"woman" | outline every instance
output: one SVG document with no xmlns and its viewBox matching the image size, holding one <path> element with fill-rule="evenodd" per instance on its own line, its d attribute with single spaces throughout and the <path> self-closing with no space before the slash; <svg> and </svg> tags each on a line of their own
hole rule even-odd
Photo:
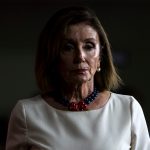
<svg viewBox="0 0 150 150">
<path fill-rule="evenodd" d="M 68 7 L 60 10 L 52 16 L 46 25 L 40 36 L 36 62 L 36 76 L 38 85 L 41 91 L 41 94 L 28 99 L 20 100 L 16 105 L 11 114 L 8 131 L 6 147 L 6 150 L 70 150 L 68 149 L 77 150 L 146 150 L 150 149 L 150 140 L 145 119 L 141 107 L 137 101 L 131 96 L 116 94 L 110 91 L 120 85 L 120 79 L 116 72 L 113 62 L 111 52 L 110 45 L 105 32 L 94 12 L 87 8 L 83 7 Z"/>
</svg>

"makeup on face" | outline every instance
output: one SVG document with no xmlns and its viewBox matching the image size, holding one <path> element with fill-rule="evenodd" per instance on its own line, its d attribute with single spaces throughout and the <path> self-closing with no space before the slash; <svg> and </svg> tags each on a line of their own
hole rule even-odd
<svg viewBox="0 0 150 150">
<path fill-rule="evenodd" d="M 100 53 L 100 44 L 99 37 L 97 31 L 90 26 L 83 23 L 79 23 L 81 24 L 72 25 L 69 27 L 64 39 L 63 42 L 60 52 L 60 71 L 61 75 L 64 79 L 65 80 L 75 80 L 76 82 L 79 80 L 85 82 L 85 81 L 89 81 L 89 79 L 93 78 L 98 66 L 100 65 L 99 55 Z"/>
</svg>

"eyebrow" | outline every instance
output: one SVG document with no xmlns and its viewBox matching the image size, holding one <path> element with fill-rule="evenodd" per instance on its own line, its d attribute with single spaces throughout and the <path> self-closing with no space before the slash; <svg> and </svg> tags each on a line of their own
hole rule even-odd
<svg viewBox="0 0 150 150">
<path fill-rule="evenodd" d="M 70 38 L 71 39 L 67 38 L 63 40 L 66 42 L 74 42 L 74 40 Z"/>
<path fill-rule="evenodd" d="M 63 40 L 66 42 L 75 43 L 75 42 L 76 41 L 71 38 L 67 38 Z M 97 41 L 97 39 L 93 38 L 88 38 L 83 40 L 85 41 L 83 42 L 93 41 Z"/>
<path fill-rule="evenodd" d="M 97 39 L 93 38 L 88 38 L 84 40 L 85 42 L 92 41 L 97 41 Z"/>
</svg>

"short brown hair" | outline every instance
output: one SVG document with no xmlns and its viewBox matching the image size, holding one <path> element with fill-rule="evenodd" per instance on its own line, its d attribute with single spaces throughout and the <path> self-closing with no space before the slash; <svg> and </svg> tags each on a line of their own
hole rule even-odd
<svg viewBox="0 0 150 150">
<path fill-rule="evenodd" d="M 46 93 L 49 92 L 57 87 L 59 79 L 57 69 L 57 64 L 59 60 L 59 54 L 61 42 L 61 40 L 65 32 L 71 24 L 72 25 L 77 24 L 82 22 L 87 24 L 94 28 L 97 32 L 99 36 L 101 47 L 100 60 L 101 58 L 101 71 L 96 73 L 94 77 L 94 81 L 96 85 L 99 89 L 100 91 L 107 90 L 111 90 L 117 88 L 121 80 L 117 73 L 113 63 L 113 61 L 110 44 L 107 37 L 106 33 L 103 28 L 98 18 L 92 10 L 86 7 L 80 6 L 72 6 L 74 7 L 70 7 L 64 8 L 56 12 L 49 20 L 40 35 L 36 59 L 35 73 L 36 75 L 37 83 L 42 93 Z"/>
</svg>

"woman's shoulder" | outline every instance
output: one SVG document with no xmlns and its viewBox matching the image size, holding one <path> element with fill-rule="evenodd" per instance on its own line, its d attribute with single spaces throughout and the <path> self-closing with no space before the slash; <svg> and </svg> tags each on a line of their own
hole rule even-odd
<svg viewBox="0 0 150 150">
<path fill-rule="evenodd" d="M 118 103 L 116 102 L 125 104 L 126 102 L 126 104 L 135 105 L 140 105 L 138 101 L 135 97 L 131 95 L 127 95 L 113 92 L 111 92 L 111 97 L 114 101 L 114 102 Z"/>
<path fill-rule="evenodd" d="M 129 99 L 129 98 L 134 96 L 130 95 L 122 94 L 118 93 L 112 92 L 110 93 L 114 96 L 113 97 L 124 99 Z"/>
<path fill-rule="evenodd" d="M 17 101 L 17 103 L 22 104 L 31 105 L 36 103 L 37 104 L 41 102 L 42 100 L 42 96 L 39 94 L 31 97 L 20 99 Z"/>
<path fill-rule="evenodd" d="M 130 107 L 134 106 L 136 107 L 136 106 L 140 107 L 140 105 L 138 101 L 134 96 L 130 95 L 121 94 L 112 92 L 111 95 L 112 100 L 113 98 L 114 103 L 120 103 L 124 105 L 126 104 L 132 106 Z"/>
<path fill-rule="evenodd" d="M 35 95 L 37 96 L 28 97 L 30 98 L 19 99 L 16 104 L 14 108 L 15 110 L 22 109 L 26 109 L 24 108 L 28 109 L 32 109 L 34 107 L 35 108 L 41 106 L 43 102 L 42 97 L 41 95 Z"/>
<path fill-rule="evenodd" d="M 127 95 L 113 92 L 111 92 L 112 97 L 119 100 L 131 101 L 135 101 L 136 99 L 131 95 Z"/>
<path fill-rule="evenodd" d="M 136 98 L 133 97 L 135 96 L 129 95 L 119 94 L 115 93 L 111 93 L 111 95 L 108 107 L 109 109 L 110 110 L 116 113 L 117 115 L 118 113 L 123 115 L 125 114 L 129 114 L 130 117 L 130 115 L 132 116 L 136 116 L 134 115 L 138 113 L 136 112 L 141 112 L 142 114 L 142 108 L 140 104 Z"/>
<path fill-rule="evenodd" d="M 11 112 L 12 119 L 13 118 L 18 118 L 23 119 L 28 118 L 28 120 L 33 120 L 35 117 L 37 120 L 37 117 L 42 115 L 42 116 L 46 114 L 47 113 L 51 114 L 52 110 L 53 109 L 49 109 L 52 108 L 48 106 L 44 101 L 41 95 L 38 95 L 28 98 L 18 100 L 18 101 L 15 105 Z"/>
</svg>

